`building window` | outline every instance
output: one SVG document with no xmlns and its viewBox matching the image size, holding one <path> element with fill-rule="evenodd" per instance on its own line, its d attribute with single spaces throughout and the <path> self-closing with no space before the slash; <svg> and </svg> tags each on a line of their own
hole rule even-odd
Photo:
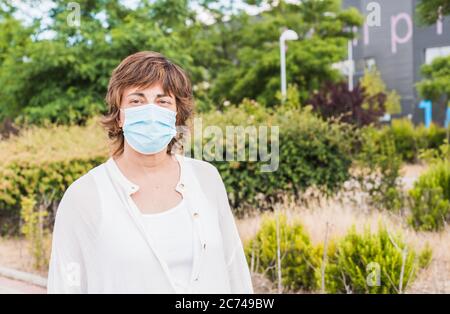
<svg viewBox="0 0 450 314">
<path fill-rule="evenodd" d="M 444 57 L 450 55 L 450 46 L 442 46 L 444 47 L 440 47 L 426 48 L 425 53 L 425 63 L 428 64 L 432 63 L 432 61 L 436 58 L 440 57 Z"/>
</svg>

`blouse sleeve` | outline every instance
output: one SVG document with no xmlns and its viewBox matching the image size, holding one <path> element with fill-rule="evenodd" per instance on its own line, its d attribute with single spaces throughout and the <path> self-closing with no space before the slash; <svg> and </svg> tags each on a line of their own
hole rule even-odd
<svg viewBox="0 0 450 314">
<path fill-rule="evenodd" d="M 231 286 L 231 292 L 239 294 L 249 294 L 254 293 L 251 277 L 248 264 L 243 247 L 229 202 L 226 190 L 222 179 L 216 168 L 215 170 L 218 177 L 218 192 L 217 194 L 219 206 L 219 213 L 221 230 L 224 241 L 224 248 Z"/>
<path fill-rule="evenodd" d="M 96 189 L 94 181 L 89 175 L 85 175 L 73 183 L 66 191 L 58 207 L 56 215 L 53 233 L 51 257 L 50 258 L 47 288 L 48 294 L 64 294 L 69 293 L 74 294 L 87 293 L 87 277 L 85 261 L 85 256 L 90 253 L 90 248 L 93 242 L 95 226 L 98 221 L 99 196 L 95 193 Z"/>
</svg>

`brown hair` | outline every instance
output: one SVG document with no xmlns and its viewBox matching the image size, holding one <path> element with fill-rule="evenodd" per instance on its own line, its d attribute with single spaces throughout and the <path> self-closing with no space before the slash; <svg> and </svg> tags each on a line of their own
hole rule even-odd
<svg viewBox="0 0 450 314">
<path fill-rule="evenodd" d="M 191 115 L 193 110 L 193 99 L 191 82 L 186 72 L 179 66 L 173 63 L 160 53 L 149 51 L 143 51 L 131 55 L 125 58 L 113 71 L 109 83 L 105 100 L 108 105 L 108 112 L 103 118 L 101 122 L 106 129 L 112 145 L 112 155 L 115 156 L 122 154 L 124 149 L 124 137 L 120 123 L 120 109 L 123 93 L 127 87 L 136 87 L 145 88 L 157 83 L 161 84 L 164 92 L 175 97 L 177 110 L 176 126 L 185 126 L 187 121 Z M 182 137 L 182 133 L 177 133 L 168 146 L 168 152 L 172 152 L 172 148 Z"/>
</svg>

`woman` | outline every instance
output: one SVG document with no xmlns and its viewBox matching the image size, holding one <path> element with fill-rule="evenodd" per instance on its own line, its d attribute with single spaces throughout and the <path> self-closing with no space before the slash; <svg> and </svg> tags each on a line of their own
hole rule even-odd
<svg viewBox="0 0 450 314">
<path fill-rule="evenodd" d="M 223 182 L 216 168 L 206 162 L 190 158 L 171 152 L 179 137 L 175 126 L 184 126 L 192 111 L 192 96 L 191 83 L 183 70 L 158 53 L 145 51 L 128 56 L 112 73 L 106 98 L 110 110 L 103 121 L 112 142 L 112 155 L 106 162 L 93 169 L 70 185 L 62 199 L 57 212 L 54 230 L 48 284 L 48 293 L 254 293 L 247 262 L 227 197 Z"/>
</svg>

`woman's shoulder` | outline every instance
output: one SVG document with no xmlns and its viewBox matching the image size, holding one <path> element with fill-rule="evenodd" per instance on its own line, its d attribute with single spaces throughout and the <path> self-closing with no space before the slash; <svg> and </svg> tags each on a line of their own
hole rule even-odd
<svg viewBox="0 0 450 314">
<path fill-rule="evenodd" d="M 70 184 L 66 190 L 59 204 L 56 214 L 55 221 L 54 232 L 60 236 L 69 235 L 82 235 L 92 238 L 98 231 L 102 216 L 101 202 L 95 181 L 91 171 L 88 171 Z"/>
<path fill-rule="evenodd" d="M 72 182 L 68 187 L 64 195 L 66 197 L 84 198 L 87 194 L 91 194 L 97 190 L 96 187 L 95 176 L 99 176 L 99 171 L 104 167 L 104 163 L 91 169 Z"/>
<path fill-rule="evenodd" d="M 90 216 L 90 217 L 98 215 L 100 204 L 100 199 L 96 183 L 94 178 L 95 172 L 93 170 L 99 167 L 98 165 L 97 167 L 87 172 L 72 182 L 67 188 L 63 195 L 58 207 L 58 211 L 59 215 L 79 216 L 80 215 L 85 217 Z"/>
</svg>

